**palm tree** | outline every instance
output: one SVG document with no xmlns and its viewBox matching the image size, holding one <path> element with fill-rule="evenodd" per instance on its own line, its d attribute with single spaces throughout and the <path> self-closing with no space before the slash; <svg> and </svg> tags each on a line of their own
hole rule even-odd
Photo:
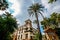
<svg viewBox="0 0 60 40">
<path fill-rule="evenodd" d="M 47 18 L 42 21 L 41 22 L 42 25 L 44 25 L 44 28 L 48 27 L 48 26 L 52 28 L 55 28 L 59 26 L 60 24 L 60 14 L 53 12 L 50 16 L 50 18 Z"/>
<path fill-rule="evenodd" d="M 0 0 L 0 10 L 6 10 L 7 7 L 8 9 L 8 2 L 5 0 Z"/>
<path fill-rule="evenodd" d="M 39 13 L 42 14 L 41 12 L 43 12 L 43 8 L 44 8 L 41 4 L 37 3 L 34 4 L 33 4 L 29 7 L 28 11 L 30 16 L 33 15 L 35 15 L 37 21 L 38 33 L 40 33 L 39 39 L 42 40 L 42 35 L 40 29 L 39 21 L 38 17 Z"/>
</svg>

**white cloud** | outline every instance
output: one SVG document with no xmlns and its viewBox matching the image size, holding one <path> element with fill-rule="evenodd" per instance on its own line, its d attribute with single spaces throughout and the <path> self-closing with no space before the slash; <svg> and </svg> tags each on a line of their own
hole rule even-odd
<svg viewBox="0 0 60 40">
<path fill-rule="evenodd" d="M 19 17 L 17 17 L 17 15 L 21 15 L 21 11 L 22 13 L 21 8 L 22 4 L 22 0 L 7 0 L 12 3 L 12 6 L 8 8 L 10 9 L 6 9 L 8 10 L 6 11 L 10 12 L 8 11 L 12 9 L 14 12 L 11 14 L 17 19 L 17 23 L 20 24 L 21 23 L 21 19 L 20 21 Z"/>
<path fill-rule="evenodd" d="M 34 0 L 32 0 L 31 1 L 34 5 Z"/>
<path fill-rule="evenodd" d="M 48 3 L 48 0 L 41 0 L 42 4 L 47 8 L 49 8 L 50 7 Z"/>
<path fill-rule="evenodd" d="M 12 6 L 7 9 L 8 10 L 2 11 L 0 9 L 0 15 L 4 13 L 6 11 L 10 13 L 9 9 L 10 11 L 10 9 L 14 10 L 14 13 L 11 14 L 16 17 L 16 15 L 21 14 L 21 11 L 22 1 L 20 0 L 21 1 L 17 0 L 7 0 L 7 1 L 12 3 Z"/>
<path fill-rule="evenodd" d="M 45 8 L 46 9 L 43 14 L 45 17 L 49 16 L 50 11 L 51 12 L 50 8 L 51 10 L 51 4 L 48 4 L 48 0 L 41 0 L 41 1 Z"/>
<path fill-rule="evenodd" d="M 21 22 L 18 18 L 17 20 L 17 24 L 19 24 L 19 26 Z"/>
<path fill-rule="evenodd" d="M 1 15 L 6 12 L 1 10 L 0 11 L 0 15 Z"/>
<path fill-rule="evenodd" d="M 14 13 L 11 15 L 15 16 L 20 13 L 21 15 L 21 8 L 22 2 L 18 0 L 9 0 L 9 2 L 13 3 L 12 7 L 9 8 L 14 10 Z"/>
<path fill-rule="evenodd" d="M 44 16 L 49 17 L 52 12 L 60 12 L 59 9 L 60 11 L 60 4 L 59 6 L 60 2 L 59 0 L 58 0 L 55 2 L 51 4 L 52 3 L 48 3 L 49 0 L 41 0 L 42 4 L 44 5 L 47 10 L 46 12 L 45 10 Z"/>
<path fill-rule="evenodd" d="M 60 6 L 55 6 L 54 9 L 59 9 L 60 7 Z"/>
</svg>

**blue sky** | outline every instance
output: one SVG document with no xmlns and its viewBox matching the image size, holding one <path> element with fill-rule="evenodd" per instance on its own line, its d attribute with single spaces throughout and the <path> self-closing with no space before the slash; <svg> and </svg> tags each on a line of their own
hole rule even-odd
<svg viewBox="0 0 60 40">
<path fill-rule="evenodd" d="M 49 17 L 52 12 L 60 12 L 60 0 L 58 0 L 55 2 L 51 4 L 48 4 L 48 0 L 7 0 L 9 4 L 9 8 L 5 11 L 11 12 L 9 13 L 12 13 L 13 16 L 16 17 L 17 20 L 20 25 L 24 24 L 24 21 L 28 19 L 31 19 L 32 21 L 35 20 L 35 17 L 30 17 L 27 10 L 30 5 L 32 5 L 32 3 L 36 2 L 37 4 L 37 2 L 42 4 L 45 8 L 44 13 L 43 11 L 43 15 L 46 17 Z M 0 10 L 0 15 L 4 13 L 5 12 Z M 40 22 L 42 19 L 41 14 L 39 17 Z M 35 24 L 34 23 L 33 27 L 36 28 Z M 42 30 L 42 29 L 41 28 L 41 30 Z"/>
<path fill-rule="evenodd" d="M 60 0 L 57 0 L 59 1 L 52 3 L 54 4 L 48 4 L 48 0 L 8 0 L 9 4 L 9 9 L 6 10 L 10 12 L 11 12 L 14 17 L 16 17 L 20 24 L 21 26 L 27 18 L 28 19 L 34 20 L 36 18 L 34 17 L 32 18 L 31 16 L 30 18 L 27 10 L 30 5 L 35 2 L 37 2 L 43 4 L 46 10 L 45 10 L 43 14 L 45 17 L 49 17 L 52 12 L 60 12 L 60 7 L 59 3 L 60 5 Z M 41 14 L 39 19 L 41 22 L 42 19 Z"/>
</svg>

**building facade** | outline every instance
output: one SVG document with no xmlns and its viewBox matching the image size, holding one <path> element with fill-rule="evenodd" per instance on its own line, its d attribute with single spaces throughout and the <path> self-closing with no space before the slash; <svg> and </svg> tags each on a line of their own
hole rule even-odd
<svg viewBox="0 0 60 40">
<path fill-rule="evenodd" d="M 33 28 L 30 20 L 28 20 L 30 19 L 26 20 L 24 25 L 19 27 L 16 34 L 18 36 L 13 35 L 15 36 L 14 39 L 19 40 L 33 40 L 34 34 L 37 30 Z"/>
<path fill-rule="evenodd" d="M 17 40 L 17 30 L 15 30 L 15 31 L 11 36 L 12 40 Z"/>
</svg>

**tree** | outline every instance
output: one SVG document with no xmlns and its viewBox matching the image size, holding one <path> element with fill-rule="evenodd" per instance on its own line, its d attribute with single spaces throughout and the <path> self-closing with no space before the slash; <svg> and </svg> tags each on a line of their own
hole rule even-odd
<svg viewBox="0 0 60 40">
<path fill-rule="evenodd" d="M 38 33 L 40 33 L 39 39 L 42 40 L 42 35 L 40 29 L 39 21 L 38 17 L 39 13 L 42 14 L 41 12 L 43 12 L 43 8 L 44 8 L 41 4 L 37 3 L 34 3 L 36 4 L 32 4 L 29 8 L 28 11 L 30 16 L 33 15 L 35 15 L 37 23 L 38 31 Z"/>
<path fill-rule="evenodd" d="M 0 40 L 12 40 L 10 35 L 15 31 L 15 28 L 16 30 L 18 26 L 17 23 L 16 19 L 12 16 L 11 17 L 11 13 L 10 15 L 7 11 L 5 15 L 4 13 L 1 17 L 0 15 Z"/>
<path fill-rule="evenodd" d="M 41 20 L 41 24 L 43 25 L 43 29 L 48 28 L 45 26 L 51 25 L 49 24 L 50 20 L 51 19 L 46 18 L 44 18 L 42 22 Z"/>
<path fill-rule="evenodd" d="M 5 0 L 0 0 L 0 10 L 6 10 L 8 7 L 8 2 Z"/>
<path fill-rule="evenodd" d="M 60 14 L 58 13 L 53 12 L 50 16 L 50 18 L 46 18 L 45 20 L 41 21 L 41 24 L 44 25 L 45 28 L 49 26 L 49 27 L 54 28 L 56 28 L 60 25 L 58 25 L 60 22 Z"/>
<path fill-rule="evenodd" d="M 39 36 L 40 34 L 39 33 L 35 33 L 33 40 L 39 40 Z"/>
</svg>

